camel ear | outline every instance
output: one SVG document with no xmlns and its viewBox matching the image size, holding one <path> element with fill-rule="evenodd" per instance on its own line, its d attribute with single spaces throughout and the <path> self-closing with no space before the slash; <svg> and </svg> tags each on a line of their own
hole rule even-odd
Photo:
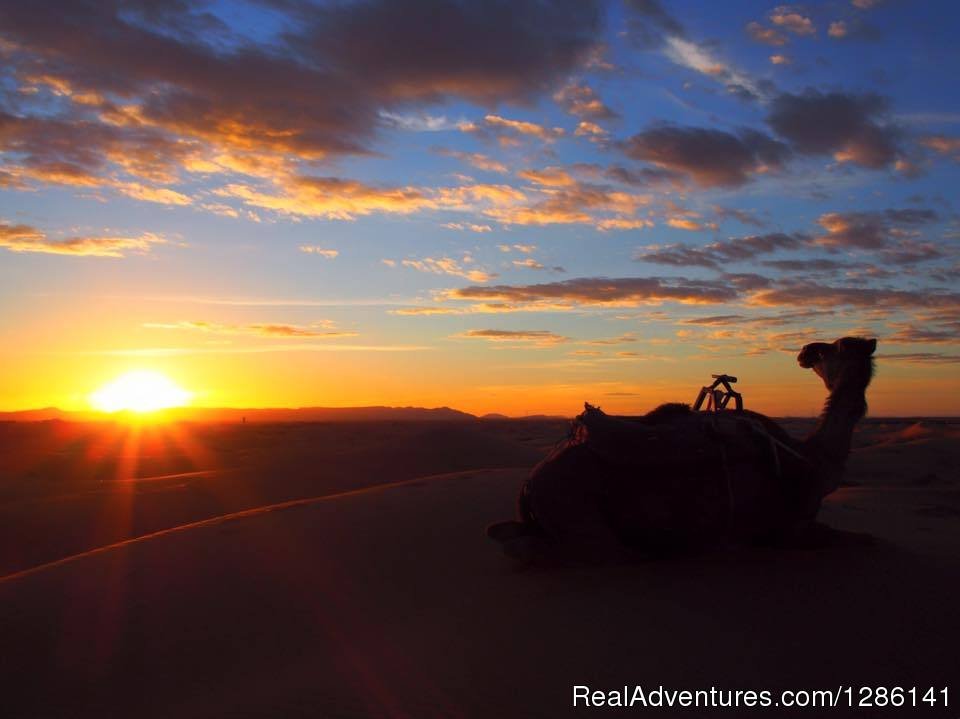
<svg viewBox="0 0 960 719">
<path fill-rule="evenodd" d="M 873 355 L 876 349 L 877 344 L 877 340 L 874 338 L 867 341 L 868 355 Z"/>
</svg>

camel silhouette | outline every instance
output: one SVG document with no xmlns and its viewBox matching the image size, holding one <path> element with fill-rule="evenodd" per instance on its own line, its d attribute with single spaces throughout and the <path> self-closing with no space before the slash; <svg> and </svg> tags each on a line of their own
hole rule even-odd
<svg viewBox="0 0 960 719">
<path fill-rule="evenodd" d="M 872 377 L 876 340 L 846 336 L 831 343 L 816 342 L 803 347 L 796 359 L 801 367 L 812 369 L 823 381 L 829 394 L 815 430 L 804 440 L 792 437 L 772 419 L 750 410 L 697 412 L 682 404 L 664 404 L 643 417 L 612 417 L 589 405 L 573 423 L 570 436 L 532 470 L 518 497 L 519 520 L 490 525 L 487 536 L 501 543 L 506 555 L 525 561 L 561 555 L 595 559 L 634 556 L 638 550 L 661 553 L 726 541 L 777 542 L 811 531 L 822 499 L 840 485 L 855 426 L 866 412 L 865 391 Z"/>
</svg>

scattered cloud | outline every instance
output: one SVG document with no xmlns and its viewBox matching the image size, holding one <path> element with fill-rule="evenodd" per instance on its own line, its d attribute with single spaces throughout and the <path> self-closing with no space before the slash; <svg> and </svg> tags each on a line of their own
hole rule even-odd
<svg viewBox="0 0 960 719">
<path fill-rule="evenodd" d="M 281 187 L 274 191 L 266 191 L 247 184 L 231 183 L 214 191 L 217 196 L 238 199 L 251 206 L 288 215 L 315 217 L 348 221 L 360 216 L 378 213 L 407 214 L 437 207 L 437 200 L 421 189 L 410 187 L 375 187 L 355 180 L 333 177 L 294 176 L 285 179 Z"/>
<path fill-rule="evenodd" d="M 513 303 L 519 305 L 531 305 L 562 302 L 587 305 L 634 306 L 670 301 L 688 304 L 708 304 L 728 302 L 738 297 L 738 290 L 728 282 L 715 280 L 691 280 L 680 278 L 638 277 L 615 278 L 599 277 L 585 277 L 550 283 L 523 285 L 471 286 L 452 290 L 447 294 L 450 299 Z"/>
<path fill-rule="evenodd" d="M 950 137 L 942 135 L 924 136 L 920 141 L 922 145 L 942 155 L 948 155 L 960 163 L 960 137 Z"/>
<path fill-rule="evenodd" d="M 769 12 L 769 20 L 775 25 L 787 31 L 800 36 L 808 36 L 816 34 L 816 27 L 810 18 L 803 15 L 799 9 L 789 6 L 780 6 Z"/>
<path fill-rule="evenodd" d="M 730 219 L 736 220 L 742 224 L 761 228 L 767 225 L 765 221 L 752 212 L 745 210 L 716 205 L 712 205 L 712 210 L 714 214 L 719 221 L 724 221 Z"/>
<path fill-rule="evenodd" d="M 632 219 L 637 210 L 650 202 L 649 196 L 619 191 L 607 186 L 576 182 L 572 186 L 552 187 L 542 187 L 535 201 L 488 209 L 485 214 L 509 225 L 592 224 L 600 227 L 606 219 Z M 552 177 L 553 182 L 560 181 L 558 177 Z M 613 218 L 606 216 L 613 213 Z"/>
<path fill-rule="evenodd" d="M 438 306 L 422 306 L 420 307 L 415 307 L 401 308 L 389 310 L 389 314 L 404 316 L 429 316 L 440 315 L 463 314 L 461 309 Z"/>
<path fill-rule="evenodd" d="M 447 229 L 462 231 L 468 231 L 476 233 L 488 233 L 492 231 L 492 226 L 485 224 L 466 223 L 452 222 L 451 222 L 440 225 Z"/>
<path fill-rule="evenodd" d="M 919 352 L 915 353 L 883 353 L 880 357 L 885 361 L 922 365 L 929 364 L 960 364 L 960 355 L 951 355 L 935 352 Z"/>
<path fill-rule="evenodd" d="M 755 100 L 767 95 L 767 88 L 747 74 L 716 58 L 711 51 L 696 43 L 678 36 L 668 36 L 666 40 L 664 51 L 667 57 L 677 64 L 707 76 L 724 85 L 729 92 L 745 99 Z"/>
<path fill-rule="evenodd" d="M 782 143 L 759 131 L 747 129 L 734 133 L 709 128 L 663 125 L 645 131 L 633 136 L 623 144 L 624 152 L 631 158 L 650 162 L 669 171 L 688 175 L 698 184 L 705 187 L 729 187 L 743 185 L 755 174 L 779 170 L 790 155 L 788 148 Z"/>
<path fill-rule="evenodd" d="M 69 237 L 64 239 L 51 238 L 43 231 L 31 226 L 21 224 L 13 225 L 0 222 L 0 247 L 12 252 L 23 253 L 37 253 L 93 257 L 107 257 L 118 258 L 133 254 L 144 254 L 149 252 L 155 244 L 163 244 L 167 241 L 162 236 L 151 233 L 143 233 L 137 236 L 116 236 L 102 235 Z"/>
<path fill-rule="evenodd" d="M 566 171 L 562 168 L 556 167 L 547 167 L 540 170 L 525 170 L 518 172 L 518 176 L 539 185 L 554 187 L 569 187 L 577 184 L 577 181 Z"/>
<path fill-rule="evenodd" d="M 591 120 L 601 120 L 614 118 L 618 115 L 603 102 L 592 88 L 586 85 L 573 83 L 565 86 L 555 93 L 553 98 L 566 112 L 579 118 Z"/>
<path fill-rule="evenodd" d="M 605 129 L 593 122 L 587 121 L 580 121 L 574 131 L 574 135 L 578 137 L 586 137 L 592 141 L 599 141 L 605 139 L 609 134 Z"/>
<path fill-rule="evenodd" d="M 699 266 L 719 269 L 725 262 L 740 262 L 753 259 L 760 255 L 772 253 L 781 250 L 797 250 L 809 245 L 811 238 L 801 234 L 770 233 L 714 242 L 702 247 L 696 247 L 684 245 L 654 246 L 644 253 L 639 254 L 634 258 L 639 261 L 676 266 Z"/>
<path fill-rule="evenodd" d="M 682 24 L 666 11 L 658 0 L 626 0 L 626 5 L 630 12 L 628 19 L 630 36 L 634 43 L 643 48 L 656 48 L 661 46 L 667 37 L 676 36 L 682 37 L 686 34 Z"/>
<path fill-rule="evenodd" d="M 895 332 L 884 337 L 885 342 L 889 343 L 910 344 L 960 344 L 960 336 L 954 327 L 942 329 L 913 325 L 908 323 L 890 322 L 890 326 Z"/>
<path fill-rule="evenodd" d="M 494 342 L 527 343 L 537 346 L 551 346 L 569 341 L 569 338 L 547 330 L 511 330 L 489 329 L 472 329 L 453 337 L 471 339 L 480 339 Z"/>
<path fill-rule="evenodd" d="M 522 137 L 532 137 L 550 143 L 564 136 L 565 132 L 561 127 L 550 127 L 532 122 L 505 118 L 494 114 L 488 114 L 479 122 L 463 122 L 458 126 L 461 131 L 473 134 L 481 138 L 495 140 L 505 146 L 518 145 Z"/>
<path fill-rule="evenodd" d="M 497 247 L 503 252 L 508 253 L 512 251 L 516 251 L 525 254 L 532 254 L 537 249 L 537 245 L 527 244 L 513 244 L 511 245 L 501 244 Z"/>
<path fill-rule="evenodd" d="M 174 323 L 145 323 L 144 327 L 155 329 L 169 329 L 186 330 L 217 334 L 238 335 L 252 335 L 276 338 L 307 338 L 316 339 L 321 338 L 332 339 L 358 336 L 355 332 L 327 329 L 330 323 L 322 323 L 318 325 L 304 326 L 289 324 L 263 323 L 255 323 L 242 325 L 234 324 L 226 324 L 204 321 L 182 321 Z"/>
<path fill-rule="evenodd" d="M 628 332 L 616 337 L 599 338 L 588 340 L 582 340 L 580 344 L 599 346 L 611 346 L 634 343 L 638 341 L 638 339 L 632 332 Z"/>
<path fill-rule="evenodd" d="M 777 134 L 788 140 L 795 151 L 807 155 L 831 155 L 839 162 L 850 162 L 873 169 L 885 168 L 895 162 L 900 152 L 899 146 L 901 130 L 886 120 L 887 100 L 872 93 L 860 94 L 837 92 L 824 93 L 810 88 L 801 94 L 784 93 L 774 99 L 768 121 Z"/>
<path fill-rule="evenodd" d="M 391 125 L 399 129 L 415 132 L 438 132 L 456 129 L 457 123 L 451 121 L 444 115 L 435 116 L 425 112 L 404 114 L 381 110 L 379 114 L 381 118 Z"/>
<path fill-rule="evenodd" d="M 899 227 L 915 227 L 931 223 L 939 219 L 937 213 L 931 210 L 910 208 L 870 212 L 831 212 L 820 216 L 818 222 L 827 232 L 815 240 L 817 244 L 830 248 L 853 248 L 875 250 L 885 247 L 896 234 Z"/>
<path fill-rule="evenodd" d="M 463 266 L 472 264 L 473 260 L 471 256 L 465 255 L 461 262 L 449 257 L 414 259 L 405 259 L 401 261 L 401 265 L 426 273 L 457 276 L 475 282 L 486 282 L 496 277 L 496 273 L 490 273 L 484 270 L 467 267 Z"/>
<path fill-rule="evenodd" d="M 301 245 L 299 248 L 300 251 L 309 254 L 314 254 L 329 259 L 334 259 L 339 256 L 339 251 L 335 249 L 324 248 L 316 245 Z"/>
<path fill-rule="evenodd" d="M 844 21 L 836 21 L 830 23 L 828 30 L 828 36 L 832 38 L 839 39 L 846 37 L 849 31 L 847 25 Z"/>
<path fill-rule="evenodd" d="M 847 306 L 865 308 L 926 308 L 930 309 L 945 308 L 955 309 L 960 307 L 960 294 L 956 293 L 867 287 L 838 287 L 805 280 L 783 280 L 779 286 L 759 290 L 749 299 L 752 304 L 762 306 L 801 306 L 832 307 Z"/>
<path fill-rule="evenodd" d="M 783 34 L 775 29 L 766 27 L 755 21 L 752 21 L 745 27 L 746 31 L 753 40 L 765 44 L 773 46 L 782 46 L 788 43 L 788 38 Z"/>
<path fill-rule="evenodd" d="M 489 172 L 504 174 L 509 171 L 506 165 L 501 162 L 481 153 L 474 153 L 459 151 L 443 148 L 439 148 L 436 153 L 446 156 L 458 159 L 478 169 Z"/>
</svg>

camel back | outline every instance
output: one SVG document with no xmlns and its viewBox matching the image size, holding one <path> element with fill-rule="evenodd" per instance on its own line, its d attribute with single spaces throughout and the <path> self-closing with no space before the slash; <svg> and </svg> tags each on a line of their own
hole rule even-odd
<svg viewBox="0 0 960 719">
<path fill-rule="evenodd" d="M 566 445 L 584 444 L 604 460 L 619 466 L 648 468 L 659 463 L 658 458 L 675 465 L 677 456 L 684 457 L 691 463 L 724 461 L 729 463 L 745 450 L 754 456 L 758 451 L 769 455 L 772 471 L 779 475 L 779 456 L 783 451 L 792 452 L 785 434 L 763 422 L 754 413 L 738 412 L 694 412 L 684 405 L 669 405 L 643 417 L 620 417 L 608 415 L 587 403 L 584 412 L 573 421 Z"/>
</svg>

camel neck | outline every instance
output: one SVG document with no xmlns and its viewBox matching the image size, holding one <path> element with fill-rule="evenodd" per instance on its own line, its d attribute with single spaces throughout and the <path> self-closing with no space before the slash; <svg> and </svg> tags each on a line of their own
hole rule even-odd
<svg viewBox="0 0 960 719">
<path fill-rule="evenodd" d="M 864 394 L 867 382 L 840 382 L 828 398 L 819 419 L 817 427 L 805 442 L 808 451 L 823 462 L 839 469 L 843 467 L 850 451 L 854 429 L 858 421 L 865 415 L 867 407 Z"/>
</svg>

